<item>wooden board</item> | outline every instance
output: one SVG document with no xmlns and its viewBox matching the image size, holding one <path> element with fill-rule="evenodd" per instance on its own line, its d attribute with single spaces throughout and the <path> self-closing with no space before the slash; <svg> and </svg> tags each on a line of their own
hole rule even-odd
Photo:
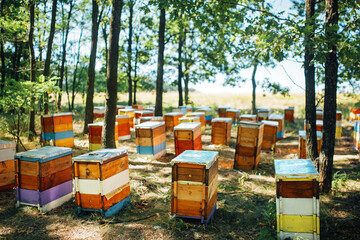
<svg viewBox="0 0 360 240">
<path fill-rule="evenodd" d="M 310 198 L 314 197 L 319 198 L 319 182 L 314 179 L 315 180 L 305 181 L 284 181 L 280 180 L 276 182 L 276 193 L 278 199 L 281 195 L 281 197 L 288 198 Z"/>
<path fill-rule="evenodd" d="M 314 198 L 316 197 L 310 198 L 289 198 L 279 197 L 281 198 L 276 198 L 277 214 L 278 215 L 282 214 L 291 215 L 301 215 L 310 216 L 315 215 L 319 216 L 320 214 L 320 210 L 319 199 Z"/>
</svg>

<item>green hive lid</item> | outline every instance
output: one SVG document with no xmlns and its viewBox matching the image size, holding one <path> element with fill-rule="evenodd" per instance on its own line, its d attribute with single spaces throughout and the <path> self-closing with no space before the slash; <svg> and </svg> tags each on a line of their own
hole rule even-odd
<svg viewBox="0 0 360 240">
<path fill-rule="evenodd" d="M 16 143 L 15 142 L 0 140 L 0 149 L 14 148 L 16 147 Z"/>
<path fill-rule="evenodd" d="M 73 158 L 73 162 L 97 162 L 102 164 L 104 161 L 120 156 L 125 154 L 126 155 L 128 151 L 125 149 L 114 149 L 104 148 L 106 149 L 102 149 L 84 154 Z"/>
<path fill-rule="evenodd" d="M 217 159 L 218 157 L 218 152 L 214 151 L 202 151 L 190 150 L 186 150 L 171 161 L 171 165 L 173 165 L 177 163 L 185 163 L 190 164 L 203 165 L 208 169 L 212 166 Z"/>
<path fill-rule="evenodd" d="M 318 178 L 319 174 L 310 159 L 287 159 L 285 160 L 274 160 L 275 170 L 275 177 L 276 179 L 297 178 Z"/>
<path fill-rule="evenodd" d="M 72 150 L 71 148 L 63 147 L 50 146 L 46 146 L 44 147 L 19 153 L 15 154 L 15 158 L 26 161 L 30 161 L 35 162 L 39 161 L 40 162 L 44 162 L 48 161 L 64 156 L 71 154 L 72 154 Z"/>
</svg>

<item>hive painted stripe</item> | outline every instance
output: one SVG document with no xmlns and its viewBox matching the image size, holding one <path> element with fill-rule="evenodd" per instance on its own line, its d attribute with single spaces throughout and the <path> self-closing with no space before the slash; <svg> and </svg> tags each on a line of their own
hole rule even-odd
<svg viewBox="0 0 360 240">
<path fill-rule="evenodd" d="M 72 199 L 72 192 L 70 192 L 70 193 L 59 198 L 40 207 L 40 211 L 43 212 L 47 212 L 51 210 L 52 209 L 56 208 L 60 206 L 66 202 Z"/>
<path fill-rule="evenodd" d="M 53 140 L 57 140 L 64 139 L 74 137 L 73 131 L 71 129 L 70 131 L 66 131 L 53 133 L 43 133 L 43 139 L 47 141 L 51 140 L 55 139 Z"/>
<path fill-rule="evenodd" d="M 154 155 L 160 152 L 165 149 L 166 149 L 166 141 L 165 141 L 160 144 L 155 146 L 141 146 L 137 145 L 137 153 L 142 154 L 152 154 Z"/>
<path fill-rule="evenodd" d="M 315 215 L 311 216 L 293 215 L 286 215 L 280 214 L 279 217 L 280 227 L 280 231 L 291 232 L 298 232 L 311 233 L 315 232 L 318 233 L 319 231 L 318 227 L 319 225 L 319 219 L 320 218 Z"/>
<path fill-rule="evenodd" d="M 314 197 L 312 198 L 287 198 L 279 197 L 281 198 L 276 198 L 277 214 L 278 215 L 282 214 L 291 215 L 305 215 L 310 216 L 315 215 L 319 216 L 320 212 L 319 207 L 319 200 Z"/>
</svg>

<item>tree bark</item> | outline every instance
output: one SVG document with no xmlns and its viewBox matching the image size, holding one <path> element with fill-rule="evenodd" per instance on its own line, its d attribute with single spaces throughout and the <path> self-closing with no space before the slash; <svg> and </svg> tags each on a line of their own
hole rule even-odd
<svg viewBox="0 0 360 240">
<path fill-rule="evenodd" d="M 162 104 L 163 100 L 162 98 L 163 90 L 163 69 L 164 63 L 165 35 L 165 27 L 166 21 L 165 23 L 166 18 L 165 14 L 165 10 L 163 7 L 160 11 L 160 19 L 159 30 L 158 51 L 157 77 L 156 88 L 156 95 L 155 112 L 155 116 L 162 116 Z"/>
<path fill-rule="evenodd" d="M 251 80 L 252 82 L 252 114 L 256 114 L 256 85 L 257 87 L 255 77 L 257 69 L 258 63 L 258 62 L 255 58 Z"/>
<path fill-rule="evenodd" d="M 76 61 L 75 67 L 73 75 L 72 88 L 72 93 L 71 108 L 73 111 L 74 107 L 75 93 L 76 82 L 78 66 L 80 61 L 80 57 L 81 41 L 83 33 L 83 27 L 81 27 L 80 34 L 78 42 L 78 47 Z"/>
<path fill-rule="evenodd" d="M 135 44 L 136 42 L 135 51 L 135 57 L 134 74 L 134 98 L 133 103 L 136 104 L 137 104 L 136 95 L 137 81 L 138 83 L 137 74 L 137 70 L 138 58 L 138 54 L 139 50 L 138 52 L 139 37 L 137 34 L 135 37 Z"/>
<path fill-rule="evenodd" d="M 190 62 L 188 58 L 191 58 L 191 55 L 187 56 L 187 51 L 185 50 L 184 53 L 184 61 L 185 69 L 184 88 L 184 92 L 185 104 L 189 104 L 190 103 L 189 98 L 189 91 L 190 73 L 189 75 L 190 67 Z M 186 34 L 187 36 L 186 28 L 184 28 L 184 38 L 185 48 L 186 49 L 187 44 L 186 43 Z"/>
<path fill-rule="evenodd" d="M 0 48 L 1 66 L 1 85 L 0 96 L 3 96 L 3 93 L 5 84 L 6 72 L 5 61 L 4 46 L 4 42 L 5 41 L 1 40 L 0 44 Z M 2 0 L 1 3 L 1 16 L 3 16 L 4 6 L 5 8 L 5 1 L 7 0 Z M 1 33 L 2 36 L 4 34 L 4 30 L 2 27 L 0 31 Z"/>
<path fill-rule="evenodd" d="M 183 97 L 182 80 L 183 73 L 182 70 L 182 51 L 184 40 L 183 42 L 182 29 L 182 24 L 180 23 L 179 35 L 178 50 L 178 84 L 179 102 L 179 106 L 183 106 Z"/>
<path fill-rule="evenodd" d="M 120 22 L 123 3 L 123 0 L 113 0 L 112 13 L 110 23 L 109 50 L 108 62 L 107 77 L 107 84 L 106 99 L 104 121 L 104 125 L 102 135 L 102 146 L 105 148 L 116 148 L 115 139 L 115 123 L 116 119 L 117 99 L 117 77 L 119 49 L 119 36 L 121 24 Z"/>
<path fill-rule="evenodd" d="M 130 12 L 129 23 L 129 28 L 128 47 L 127 53 L 128 57 L 127 75 L 128 83 L 128 105 L 131 106 L 132 104 L 132 81 L 131 77 L 132 67 L 131 65 L 132 61 L 132 40 L 133 28 L 132 24 L 133 20 L 133 11 L 134 3 L 135 2 L 131 1 L 129 3 Z"/>
<path fill-rule="evenodd" d="M 30 80 L 31 82 L 35 82 L 36 65 L 35 64 L 34 47 L 33 43 L 34 33 L 35 12 L 35 5 L 34 0 L 29 1 L 30 13 L 30 24 L 29 37 L 28 44 L 30 55 Z M 34 136 L 36 136 L 35 125 L 35 98 L 33 97 L 32 96 L 31 101 L 30 119 L 29 126 L 29 134 L 28 138 L 30 142 L 34 140 Z"/>
<path fill-rule="evenodd" d="M 334 152 L 335 138 L 337 98 L 336 99 L 337 89 L 338 68 L 337 55 L 337 31 L 335 27 L 338 23 L 338 0 L 326 0 L 325 3 L 326 14 L 325 29 L 326 42 L 328 51 L 325 56 L 326 57 L 325 64 L 325 87 L 324 110 L 324 120 L 325 118 L 323 129 L 323 140 L 319 163 L 320 183 L 320 189 L 327 193 L 331 191 L 332 183 L 333 158 Z"/>
</svg>

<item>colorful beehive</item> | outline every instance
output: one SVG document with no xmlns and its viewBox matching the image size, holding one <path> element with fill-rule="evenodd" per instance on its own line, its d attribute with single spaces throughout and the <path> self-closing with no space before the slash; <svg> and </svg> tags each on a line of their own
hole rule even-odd
<svg viewBox="0 0 360 240">
<path fill-rule="evenodd" d="M 212 121 L 212 129 L 211 140 L 211 144 L 218 145 L 229 145 L 231 140 L 231 127 L 233 120 L 232 118 L 214 118 Z"/>
<path fill-rule="evenodd" d="M 138 110 L 143 110 L 143 105 L 133 104 L 132 107 L 133 109 Z"/>
<path fill-rule="evenodd" d="M 205 118 L 206 124 L 211 125 L 212 115 L 212 108 L 204 106 L 203 107 L 199 107 L 197 108 L 197 112 L 204 112 L 205 114 Z"/>
<path fill-rule="evenodd" d="M 153 111 L 141 110 L 139 111 L 135 111 L 134 114 L 134 121 L 135 125 L 138 124 L 140 124 L 140 117 L 149 117 L 154 116 L 154 112 Z"/>
<path fill-rule="evenodd" d="M 202 150 L 201 131 L 201 124 L 197 122 L 184 122 L 186 123 L 181 123 L 175 127 L 174 128 L 174 132 L 175 152 L 176 156 L 177 156 L 186 150 Z"/>
<path fill-rule="evenodd" d="M 184 116 L 187 117 L 198 117 L 200 118 L 201 126 L 201 131 L 204 132 L 205 132 L 206 125 L 205 114 L 204 112 L 190 112 L 192 113 L 188 113 Z"/>
<path fill-rule="evenodd" d="M 0 140 L 0 191 L 7 190 L 11 189 L 15 187 L 15 165 L 14 156 L 16 152 L 16 144 L 13 142 L 6 141 Z"/>
<path fill-rule="evenodd" d="M 15 154 L 16 166 L 16 206 L 24 205 L 37 206 L 41 212 L 46 212 L 61 205 L 72 198 L 73 185 L 72 176 L 73 178 L 72 163 L 72 148 L 46 146 L 41 148 Z"/>
<path fill-rule="evenodd" d="M 294 122 L 294 107 L 288 107 L 287 109 L 286 107 L 284 111 L 285 121 L 292 123 Z"/>
<path fill-rule="evenodd" d="M 74 143 L 73 122 L 72 113 L 68 112 L 69 113 L 59 113 L 41 116 L 42 133 L 42 137 L 43 141 L 48 142 L 52 145 L 62 147 L 70 147 L 70 148 L 74 147 Z"/>
<path fill-rule="evenodd" d="M 88 124 L 89 132 L 89 152 L 97 150 L 102 148 L 101 144 L 102 140 L 102 130 L 104 123 L 102 122 L 96 122 L 98 123 L 94 123 Z M 115 142 L 117 148 L 118 146 L 118 124 L 119 123 L 115 122 Z"/>
<path fill-rule="evenodd" d="M 260 156 L 263 139 L 263 135 L 264 125 L 262 122 L 246 121 L 240 121 L 238 126 L 236 146 L 235 151 L 235 157 L 234 168 L 239 169 L 249 170 L 256 169 L 260 160 Z"/>
<path fill-rule="evenodd" d="M 179 123 L 190 122 L 197 122 L 201 123 L 200 121 L 200 117 L 183 117 L 179 118 Z"/>
<path fill-rule="evenodd" d="M 322 110 L 320 111 L 317 110 L 316 113 L 316 120 L 323 120 L 323 111 Z"/>
<path fill-rule="evenodd" d="M 154 155 L 154 158 L 157 159 L 166 154 L 166 140 L 165 123 L 163 122 L 152 121 L 148 121 L 135 126 L 136 134 L 137 154 L 147 154 Z"/>
<path fill-rule="evenodd" d="M 106 107 L 93 107 L 93 112 L 94 120 L 98 118 L 104 118 L 105 108 Z"/>
<path fill-rule="evenodd" d="M 354 120 L 354 124 L 353 139 L 353 146 L 355 150 L 359 151 L 360 147 L 360 120 Z"/>
<path fill-rule="evenodd" d="M 306 131 L 303 130 L 299 130 L 299 142 L 298 155 L 299 159 L 305 159 L 307 158 L 306 149 Z M 317 144 L 318 154 L 320 154 L 322 143 L 322 132 L 318 131 L 316 131 L 317 139 Z"/>
<path fill-rule="evenodd" d="M 218 152 L 210 151 L 197 151 L 187 150 L 175 158 L 171 161 L 172 169 L 172 182 L 171 213 L 178 217 L 197 219 L 201 220 L 201 223 L 208 223 L 216 209 L 218 177 Z"/>
<path fill-rule="evenodd" d="M 265 108 L 261 107 L 257 107 L 256 109 L 257 121 L 267 120 L 270 114 L 270 109 Z"/>
<path fill-rule="evenodd" d="M 354 122 L 356 120 L 360 120 L 356 115 L 360 114 L 360 108 L 352 108 L 350 111 L 349 120 L 350 122 Z"/>
<path fill-rule="evenodd" d="M 238 123 L 240 120 L 240 110 L 232 109 L 227 109 L 226 113 L 226 117 L 228 118 L 232 118 L 232 124 L 238 124 Z"/>
<path fill-rule="evenodd" d="M 336 114 L 336 127 L 335 138 L 340 138 L 342 135 L 342 113 L 341 111 L 337 111 Z"/>
<path fill-rule="evenodd" d="M 150 121 L 164 122 L 164 117 L 160 116 L 155 116 L 151 117 L 151 120 Z"/>
<path fill-rule="evenodd" d="M 118 114 L 119 115 L 128 115 L 129 117 L 129 122 L 130 128 L 133 128 L 134 127 L 134 123 L 135 111 L 134 109 L 130 109 L 124 108 L 126 109 L 119 109 Z"/>
<path fill-rule="evenodd" d="M 263 124 L 264 122 L 263 139 L 262 146 L 262 150 L 267 150 L 274 151 L 275 153 L 276 147 L 276 142 L 277 130 L 279 123 L 275 121 L 262 120 Z"/>
<path fill-rule="evenodd" d="M 129 121 L 129 116 L 127 115 L 116 115 L 116 119 L 118 131 L 118 140 L 126 140 L 131 138 L 130 126 Z"/>
<path fill-rule="evenodd" d="M 228 109 L 230 109 L 230 107 L 226 106 L 219 106 L 218 109 L 218 113 L 219 117 L 226 117 L 227 108 Z"/>
<path fill-rule="evenodd" d="M 320 239 L 320 227 L 319 182 L 319 174 L 310 159 L 292 159 L 290 160 L 274 160 L 275 169 L 276 189 L 277 228 L 278 238 L 281 239 Z"/>
<path fill-rule="evenodd" d="M 179 123 L 179 118 L 183 117 L 183 114 L 179 112 L 173 112 L 169 113 L 165 113 L 164 116 L 165 124 L 166 128 L 166 132 L 170 132 L 173 133 L 174 129 L 174 127 L 178 125 Z"/>
<path fill-rule="evenodd" d="M 240 121 L 256 121 L 256 115 L 246 114 L 242 114 L 244 115 L 240 115 Z"/>
<path fill-rule="evenodd" d="M 76 203 L 78 213 L 85 211 L 91 211 L 100 212 L 103 216 L 108 217 L 114 215 L 130 202 L 129 166 L 127 150 L 119 149 L 102 149 L 82 155 L 73 158 L 74 176 L 74 186 L 76 194 Z"/>
<path fill-rule="evenodd" d="M 183 111 L 185 111 L 184 115 L 186 115 L 186 113 L 191 113 L 192 111 L 192 106 L 179 106 L 179 110 L 180 109 Z"/>
<path fill-rule="evenodd" d="M 284 115 L 270 115 L 268 120 L 271 121 L 277 121 L 279 123 L 277 133 L 277 137 L 276 137 L 278 141 L 284 137 L 285 128 L 284 127 Z"/>
</svg>

